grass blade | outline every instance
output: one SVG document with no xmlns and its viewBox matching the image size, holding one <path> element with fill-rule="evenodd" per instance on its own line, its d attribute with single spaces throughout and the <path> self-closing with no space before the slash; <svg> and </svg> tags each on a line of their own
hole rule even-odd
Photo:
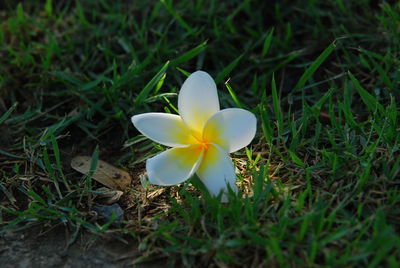
<svg viewBox="0 0 400 268">
<path fill-rule="evenodd" d="M 317 58 L 306 70 L 300 78 L 298 82 L 294 88 L 294 92 L 304 87 L 306 83 L 312 76 L 319 67 L 327 58 L 333 51 L 336 46 L 336 45 L 333 41 Z"/>
<path fill-rule="evenodd" d="M 92 188 L 92 179 L 93 175 L 96 170 L 98 164 L 99 158 L 99 146 L 97 145 L 94 150 L 92 155 L 90 164 L 90 168 L 89 172 L 86 177 L 86 184 L 88 188 L 88 190 L 91 190 Z"/>
<path fill-rule="evenodd" d="M 194 31 L 189 25 L 174 9 L 170 1 L 168 0 L 161 0 L 161 2 L 165 7 L 167 10 L 175 19 L 186 31 L 190 33 L 194 32 Z"/>
<path fill-rule="evenodd" d="M 274 28 L 272 28 L 268 34 L 264 42 L 262 51 L 261 56 L 264 57 L 265 57 L 268 52 L 273 38 Z"/>
<path fill-rule="evenodd" d="M 359 94 L 362 100 L 366 105 L 369 110 L 373 113 L 378 109 L 381 114 L 384 114 L 385 110 L 384 108 L 378 101 L 374 96 L 369 93 L 364 89 L 356 78 L 349 72 L 348 74 L 355 88 Z"/>
<path fill-rule="evenodd" d="M 62 170 L 62 167 L 61 156 L 58 144 L 56 139 L 54 135 L 52 135 L 51 138 L 52 145 L 54 154 L 56 161 L 56 166 L 59 173 L 65 186 L 70 193 L 71 189 Z"/>
<path fill-rule="evenodd" d="M 18 104 L 16 101 L 0 118 L 0 125 L 10 116 L 17 106 Z"/>
<path fill-rule="evenodd" d="M 170 62 L 168 60 L 161 68 L 159 71 L 149 82 L 142 90 L 138 95 L 135 100 L 134 104 L 135 108 L 136 108 L 142 104 L 145 100 L 151 91 L 158 83 L 163 77 L 164 75 L 165 74 Z"/>
<path fill-rule="evenodd" d="M 271 84 L 272 97 L 273 103 L 273 107 L 276 119 L 277 119 L 278 135 L 280 137 L 282 136 L 283 126 L 283 117 L 280 105 L 280 101 L 279 99 L 277 90 L 276 86 L 275 77 L 273 73 Z"/>
<path fill-rule="evenodd" d="M 307 166 L 305 164 L 293 151 L 289 150 L 288 151 L 290 156 L 293 162 L 300 166 L 304 168 Z"/>
<path fill-rule="evenodd" d="M 243 56 L 244 55 L 241 55 L 238 57 L 222 70 L 217 76 L 215 80 L 217 84 L 220 82 L 230 74 L 231 72 L 237 65 Z"/>
<path fill-rule="evenodd" d="M 207 41 L 204 41 L 204 42 L 186 52 L 180 56 L 176 59 L 172 61 L 171 60 L 171 65 L 175 66 L 179 66 L 181 64 L 187 62 L 191 59 L 195 57 L 205 50 L 207 46 Z"/>
<path fill-rule="evenodd" d="M 228 90 L 231 97 L 235 104 L 240 108 L 244 108 L 244 107 L 240 101 L 239 100 L 236 94 L 233 90 L 231 86 L 230 86 L 228 82 L 226 82 L 225 85 Z"/>
</svg>

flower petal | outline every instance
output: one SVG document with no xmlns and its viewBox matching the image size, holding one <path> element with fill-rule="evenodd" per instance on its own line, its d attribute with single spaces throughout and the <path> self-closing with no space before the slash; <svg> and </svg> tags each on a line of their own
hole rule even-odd
<svg viewBox="0 0 400 268">
<path fill-rule="evenodd" d="M 217 144 L 229 153 L 234 152 L 248 145 L 255 136 L 257 123 L 256 118 L 252 113 L 246 110 L 237 108 L 228 108 L 220 111 L 212 116 L 206 123 L 203 133 L 203 140 Z"/>
<path fill-rule="evenodd" d="M 235 183 L 236 177 L 234 170 L 234 166 L 232 161 L 228 154 L 221 148 L 217 145 L 213 144 L 209 144 L 208 148 L 203 157 L 203 159 L 199 167 L 196 172 L 197 175 L 207 188 L 211 195 L 216 196 L 222 191 L 223 192 L 222 201 L 227 202 L 228 184 L 232 190 L 236 192 L 237 191 L 237 187 Z"/>
<path fill-rule="evenodd" d="M 214 81 L 210 75 L 203 71 L 196 71 L 187 78 L 183 84 L 178 97 L 178 106 L 179 112 L 183 120 L 192 131 L 197 138 L 201 138 L 202 131 L 207 120 L 220 109 L 216 85 Z"/>
<path fill-rule="evenodd" d="M 131 118 L 134 125 L 141 133 L 149 138 L 154 141 L 167 146 L 174 147 L 180 147 L 185 146 L 196 143 L 195 138 L 191 135 L 190 131 L 183 122 L 180 116 L 171 114 L 163 113 L 145 113 L 143 114 L 136 115 Z"/>
<path fill-rule="evenodd" d="M 174 185 L 183 182 L 189 178 L 195 173 L 203 158 L 204 150 L 202 146 L 196 145 L 185 147 L 178 147 L 167 150 L 146 161 L 146 167 L 149 180 L 152 184 L 166 186 Z"/>
</svg>

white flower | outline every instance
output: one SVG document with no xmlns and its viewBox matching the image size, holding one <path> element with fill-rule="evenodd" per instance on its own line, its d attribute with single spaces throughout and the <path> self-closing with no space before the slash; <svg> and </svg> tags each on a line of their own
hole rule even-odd
<svg viewBox="0 0 400 268">
<path fill-rule="evenodd" d="M 256 128 L 256 117 L 250 112 L 244 109 L 232 108 L 220 110 L 219 101 L 215 82 L 208 73 L 201 71 L 196 71 L 187 78 L 182 87 L 178 97 L 178 107 L 180 115 L 161 113 L 147 113 L 136 115 L 131 118 L 134 125 L 142 134 L 154 141 L 173 148 L 167 150 L 147 160 L 146 167 L 149 180 L 152 184 L 166 186 L 182 183 L 196 173 L 211 194 L 216 196 L 223 190 L 223 201 L 227 201 L 228 184 L 236 193 L 237 189 L 235 183 L 236 177 L 233 164 L 229 154 L 247 146 L 255 136 Z"/>
</svg>

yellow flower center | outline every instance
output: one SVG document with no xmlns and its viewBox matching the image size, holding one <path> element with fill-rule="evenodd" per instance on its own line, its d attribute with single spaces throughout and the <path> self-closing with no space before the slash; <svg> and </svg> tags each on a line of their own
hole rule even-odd
<svg viewBox="0 0 400 268">
<path fill-rule="evenodd" d="M 204 150 L 206 152 L 208 149 L 209 145 L 208 140 L 201 140 L 203 141 L 199 141 L 198 144 L 198 150 Z"/>
</svg>

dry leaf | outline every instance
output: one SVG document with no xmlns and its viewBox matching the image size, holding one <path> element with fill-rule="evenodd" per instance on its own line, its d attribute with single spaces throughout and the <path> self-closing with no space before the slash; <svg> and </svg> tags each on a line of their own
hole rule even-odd
<svg viewBox="0 0 400 268">
<path fill-rule="evenodd" d="M 131 183 L 132 179 L 129 173 L 125 171 L 115 167 L 101 160 L 98 160 L 97 167 L 93 174 L 92 178 L 104 185 L 112 189 L 118 189 L 123 190 L 127 188 Z M 71 161 L 71 167 L 76 170 L 84 174 L 89 174 L 91 162 L 91 157 L 85 156 L 76 156 Z"/>
<path fill-rule="evenodd" d="M 156 189 L 156 190 L 149 193 L 148 192 L 147 199 L 149 200 L 153 200 L 165 192 L 166 188 L 159 188 L 161 189 Z"/>
<path fill-rule="evenodd" d="M 96 196 L 96 197 L 100 198 L 99 203 L 109 205 L 118 202 L 120 198 L 123 194 L 123 192 L 119 190 L 112 190 L 108 188 L 104 187 L 102 187 L 95 190 L 97 191 L 101 191 L 101 193 L 97 193 Z"/>
</svg>

